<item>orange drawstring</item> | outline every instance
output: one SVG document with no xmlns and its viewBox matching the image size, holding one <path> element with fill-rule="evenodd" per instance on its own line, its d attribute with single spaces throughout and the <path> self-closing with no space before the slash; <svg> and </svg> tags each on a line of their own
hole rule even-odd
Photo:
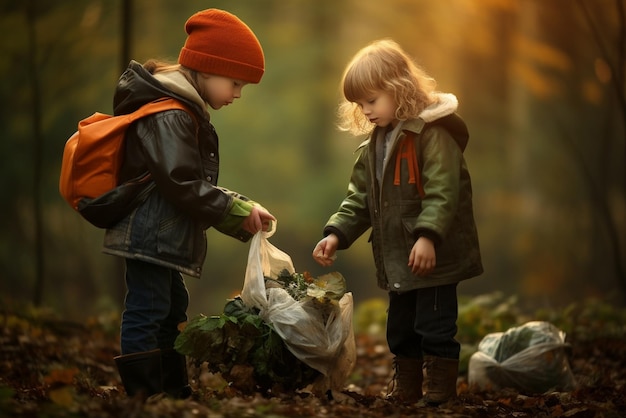
<svg viewBox="0 0 626 418">
<path fill-rule="evenodd" d="M 409 178 L 408 183 L 417 185 L 419 195 L 423 198 L 425 194 L 423 188 L 419 167 L 415 150 L 414 137 L 414 133 L 410 131 L 406 131 L 405 137 L 399 145 L 399 148 L 396 156 L 396 160 L 394 181 L 394 185 L 400 185 L 400 173 L 402 164 L 402 160 L 406 160 Z"/>
</svg>

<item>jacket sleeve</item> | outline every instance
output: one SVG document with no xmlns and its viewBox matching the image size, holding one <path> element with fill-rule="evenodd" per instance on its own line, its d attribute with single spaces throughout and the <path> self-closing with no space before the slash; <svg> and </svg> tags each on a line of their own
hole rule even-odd
<svg viewBox="0 0 626 418">
<path fill-rule="evenodd" d="M 462 151 L 450 134 L 443 127 L 433 126 L 423 133 L 421 141 L 421 150 L 422 178 L 425 195 L 422 201 L 422 209 L 418 217 L 416 227 L 416 237 L 421 235 L 431 238 L 438 244 L 443 240 L 453 221 L 456 214 L 459 202 L 460 172 L 463 160 Z"/>
<path fill-rule="evenodd" d="M 214 225 L 215 229 L 222 233 L 236 238 L 244 242 L 246 242 L 251 239 L 253 235 L 247 231 L 243 230 L 241 227 L 244 219 L 251 213 L 252 209 L 257 203 L 236 192 L 220 187 L 224 192 L 233 196 L 233 204 L 227 216 L 220 222 Z"/>
<path fill-rule="evenodd" d="M 205 176 L 196 136 L 196 123 L 189 114 L 181 110 L 169 110 L 140 120 L 137 124 L 137 134 L 140 139 L 146 164 L 160 192 L 164 198 L 208 228 L 224 221 L 233 206 L 235 197 L 227 191 L 212 184 Z"/>
<path fill-rule="evenodd" d="M 339 237 L 339 249 L 343 249 L 347 248 L 367 230 L 371 226 L 371 222 L 367 200 L 367 183 L 369 172 L 366 165 L 367 158 L 367 154 L 362 147 L 359 156 L 355 163 L 349 183 L 346 196 L 340 205 L 336 213 L 331 216 L 324 229 L 324 236 L 334 232 Z"/>
</svg>

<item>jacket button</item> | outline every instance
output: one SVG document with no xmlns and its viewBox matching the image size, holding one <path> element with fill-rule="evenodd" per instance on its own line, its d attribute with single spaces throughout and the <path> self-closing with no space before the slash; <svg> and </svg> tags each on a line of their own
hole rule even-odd
<svg viewBox="0 0 626 418">
<path fill-rule="evenodd" d="M 207 179 L 209 182 L 212 180 L 212 176 L 208 176 Z"/>
<path fill-rule="evenodd" d="M 395 289 L 399 289 L 401 287 L 400 283 L 394 283 L 393 286 Z"/>
</svg>

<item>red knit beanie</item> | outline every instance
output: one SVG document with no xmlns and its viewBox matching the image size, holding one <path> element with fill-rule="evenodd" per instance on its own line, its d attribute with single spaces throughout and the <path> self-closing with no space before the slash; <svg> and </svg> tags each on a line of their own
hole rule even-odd
<svg viewBox="0 0 626 418">
<path fill-rule="evenodd" d="M 209 9 L 199 12 L 190 17 L 185 24 L 185 29 L 188 35 L 184 46 L 181 50 L 178 60 L 180 64 L 197 71 L 241 80 L 252 83 L 258 83 L 264 72 L 264 56 L 260 43 L 249 27 L 241 20 L 228 12 L 216 9 Z"/>
</svg>

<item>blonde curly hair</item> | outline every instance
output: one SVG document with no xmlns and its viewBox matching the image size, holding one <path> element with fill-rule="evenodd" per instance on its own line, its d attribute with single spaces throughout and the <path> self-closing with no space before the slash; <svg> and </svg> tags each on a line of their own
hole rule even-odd
<svg viewBox="0 0 626 418">
<path fill-rule="evenodd" d="M 427 107 L 435 101 L 433 95 L 436 85 L 435 80 L 431 77 L 411 59 L 395 41 L 388 39 L 375 41 L 358 51 L 347 66 L 344 72 L 341 84 L 344 99 L 340 104 L 338 108 L 339 129 L 358 135 L 371 131 L 373 126 L 363 114 L 356 101 L 364 99 L 378 91 L 383 91 L 392 96 L 397 106 L 395 115 L 398 120 L 405 120 L 417 117 Z"/>
</svg>

